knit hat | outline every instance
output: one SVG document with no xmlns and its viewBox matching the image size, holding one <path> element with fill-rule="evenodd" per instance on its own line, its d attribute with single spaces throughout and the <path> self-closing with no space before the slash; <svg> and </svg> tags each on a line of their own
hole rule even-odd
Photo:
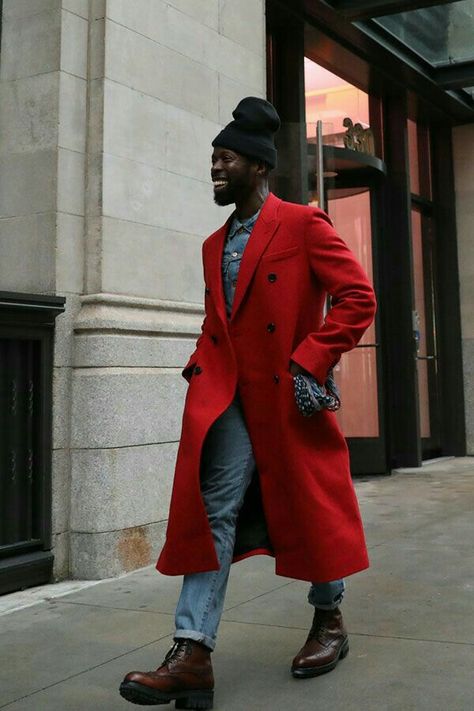
<svg viewBox="0 0 474 711">
<path fill-rule="evenodd" d="M 240 101 L 232 114 L 234 118 L 216 137 L 212 142 L 212 146 L 217 146 L 228 148 L 251 158 L 263 160 L 272 168 L 276 167 L 277 153 L 274 143 L 274 136 L 280 127 L 280 119 L 273 105 L 269 102 L 263 99 L 255 97 L 246 97 Z"/>
</svg>

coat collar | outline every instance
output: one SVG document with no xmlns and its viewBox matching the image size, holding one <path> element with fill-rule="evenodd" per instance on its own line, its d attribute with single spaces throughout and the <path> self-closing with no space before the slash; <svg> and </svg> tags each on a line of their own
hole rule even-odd
<svg viewBox="0 0 474 711">
<path fill-rule="evenodd" d="M 279 224 L 278 213 L 281 200 L 271 193 L 269 193 L 253 229 L 242 257 L 230 321 L 233 320 L 243 301 L 261 256 L 272 238 Z M 225 242 L 232 215 L 222 227 L 208 239 L 208 255 L 206 260 L 208 268 L 209 285 L 215 297 L 215 305 L 220 318 L 227 324 L 222 275 L 222 256 Z"/>
</svg>

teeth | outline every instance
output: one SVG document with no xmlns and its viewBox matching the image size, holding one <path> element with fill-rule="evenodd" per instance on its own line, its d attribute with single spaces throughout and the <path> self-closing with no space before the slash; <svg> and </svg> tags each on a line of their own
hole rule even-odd
<svg viewBox="0 0 474 711">
<path fill-rule="evenodd" d="M 227 181 L 223 180 L 214 180 L 213 183 L 215 187 L 222 187 L 226 185 L 227 185 Z"/>
</svg>

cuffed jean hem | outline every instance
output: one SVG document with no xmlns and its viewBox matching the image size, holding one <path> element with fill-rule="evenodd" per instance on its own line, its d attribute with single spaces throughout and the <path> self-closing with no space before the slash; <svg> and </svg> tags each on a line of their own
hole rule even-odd
<svg viewBox="0 0 474 711">
<path fill-rule="evenodd" d="M 320 604 L 314 605 L 315 609 L 326 610 L 333 610 L 337 609 L 342 601 L 342 598 L 340 601 L 330 604 L 325 604 L 327 605 Z"/>
<path fill-rule="evenodd" d="M 201 643 L 207 647 L 212 651 L 214 650 L 217 642 L 203 633 L 191 630 L 176 630 L 174 637 L 175 640 L 180 639 L 190 639 L 197 642 Z"/>
<path fill-rule="evenodd" d="M 326 583 L 312 583 L 308 596 L 308 602 L 317 609 L 326 610 L 334 610 L 341 604 L 344 596 L 345 588 L 345 584 L 343 579 L 336 580 Z"/>
</svg>

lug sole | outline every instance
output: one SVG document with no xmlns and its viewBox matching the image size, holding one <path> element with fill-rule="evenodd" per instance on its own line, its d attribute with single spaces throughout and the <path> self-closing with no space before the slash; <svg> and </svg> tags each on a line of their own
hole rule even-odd
<svg viewBox="0 0 474 711">
<path fill-rule="evenodd" d="M 338 662 L 346 657 L 349 652 L 349 642 L 347 638 L 341 647 L 337 656 L 333 661 L 325 665 L 313 667 L 291 669 L 292 676 L 297 679 L 310 678 L 325 674 L 333 670 L 337 666 Z"/>
<path fill-rule="evenodd" d="M 174 692 L 166 692 L 150 688 L 135 682 L 123 682 L 120 686 L 120 695 L 126 700 L 139 705 L 158 705 L 167 704 L 174 700 L 176 709 L 195 709 L 204 711 L 213 708 L 213 704 L 214 690 L 186 690 Z"/>
</svg>

